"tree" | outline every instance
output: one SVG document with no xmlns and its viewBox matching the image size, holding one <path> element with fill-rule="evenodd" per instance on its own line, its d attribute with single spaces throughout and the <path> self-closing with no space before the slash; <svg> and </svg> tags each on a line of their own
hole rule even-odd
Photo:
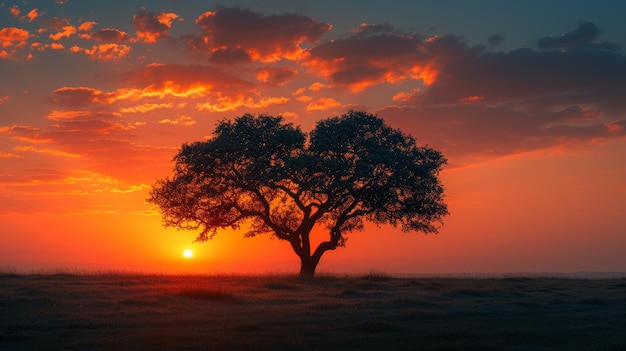
<svg viewBox="0 0 626 351">
<path fill-rule="evenodd" d="M 149 201 L 161 207 L 165 226 L 199 231 L 196 241 L 203 242 L 213 237 L 220 228 L 244 229 L 246 238 L 268 233 L 288 242 L 301 260 L 300 277 L 312 277 L 324 252 L 344 246 L 347 233 L 363 229 L 365 221 L 398 227 L 403 231 L 436 232 L 447 212 L 443 197 L 444 190 L 438 177 L 440 169 L 446 162 L 441 153 L 428 147 L 417 146 L 414 138 L 388 126 L 377 116 L 363 112 L 352 111 L 344 115 L 319 121 L 309 135 L 278 117 L 263 115 L 255 116 L 247 114 L 238 118 L 219 122 L 210 140 L 183 145 L 175 159 L 174 177 L 159 180 L 151 191 Z M 323 225 L 328 231 L 328 239 L 311 248 L 310 235 L 315 225 Z"/>
</svg>

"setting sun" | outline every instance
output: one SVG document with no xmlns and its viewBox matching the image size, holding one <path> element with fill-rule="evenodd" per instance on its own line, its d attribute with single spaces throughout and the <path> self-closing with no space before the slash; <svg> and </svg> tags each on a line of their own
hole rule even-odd
<svg viewBox="0 0 626 351">
<path fill-rule="evenodd" d="M 185 251 L 184 249 L 183 256 L 186 258 L 191 258 L 193 255 L 193 251 L 190 249 L 186 249 Z"/>
</svg>

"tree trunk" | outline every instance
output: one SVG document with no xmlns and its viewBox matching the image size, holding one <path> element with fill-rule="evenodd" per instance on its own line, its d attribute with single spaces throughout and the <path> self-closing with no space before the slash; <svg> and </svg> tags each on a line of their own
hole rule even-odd
<svg viewBox="0 0 626 351">
<path fill-rule="evenodd" d="M 300 278 L 306 279 L 310 279 L 314 278 L 316 268 L 318 263 L 319 263 L 319 259 L 317 259 L 317 260 L 312 257 L 300 257 L 301 261 L 301 267 L 299 275 Z"/>
</svg>

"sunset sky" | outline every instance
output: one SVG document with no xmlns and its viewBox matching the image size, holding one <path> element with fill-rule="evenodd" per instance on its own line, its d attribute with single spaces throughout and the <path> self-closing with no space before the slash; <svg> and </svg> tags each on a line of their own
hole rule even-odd
<svg viewBox="0 0 626 351">
<path fill-rule="evenodd" d="M 180 0 L 107 2 L 94 0 L 0 1 L 0 269 L 33 271 L 66 269 L 162 272 L 298 272 L 299 262 L 288 243 L 266 237 L 243 239 L 241 233 L 226 230 L 204 244 L 192 243 L 198 233 L 162 228 L 159 209 L 145 201 L 154 182 L 173 173 L 172 159 L 182 144 L 207 139 L 218 121 L 251 113 L 278 114 L 308 132 L 318 120 L 356 109 L 374 113 L 424 144 L 442 151 L 449 162 L 441 174 L 450 211 L 439 234 L 404 233 L 389 227 L 367 226 L 365 231 L 349 234 L 346 247 L 324 254 L 318 270 L 329 272 L 388 272 L 393 273 L 626 271 L 626 26 L 624 1 L 286 1 L 202 1 Z M 194 250 L 191 258 L 182 257 L 185 249 Z"/>
</svg>

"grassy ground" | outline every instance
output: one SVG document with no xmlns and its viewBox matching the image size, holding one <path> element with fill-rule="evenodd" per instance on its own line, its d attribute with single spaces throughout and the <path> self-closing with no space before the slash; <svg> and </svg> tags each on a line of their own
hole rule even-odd
<svg viewBox="0 0 626 351">
<path fill-rule="evenodd" d="M 26 275 L 0 274 L 0 350 L 319 350 L 323 349 L 344 350 L 626 350 L 626 279 L 593 280 L 544 278 L 465 279 L 459 278 L 393 278 L 382 275 L 355 277 L 321 277 L 311 282 L 285 276 L 155 276 L 112 274 L 90 275 Z"/>
</svg>

